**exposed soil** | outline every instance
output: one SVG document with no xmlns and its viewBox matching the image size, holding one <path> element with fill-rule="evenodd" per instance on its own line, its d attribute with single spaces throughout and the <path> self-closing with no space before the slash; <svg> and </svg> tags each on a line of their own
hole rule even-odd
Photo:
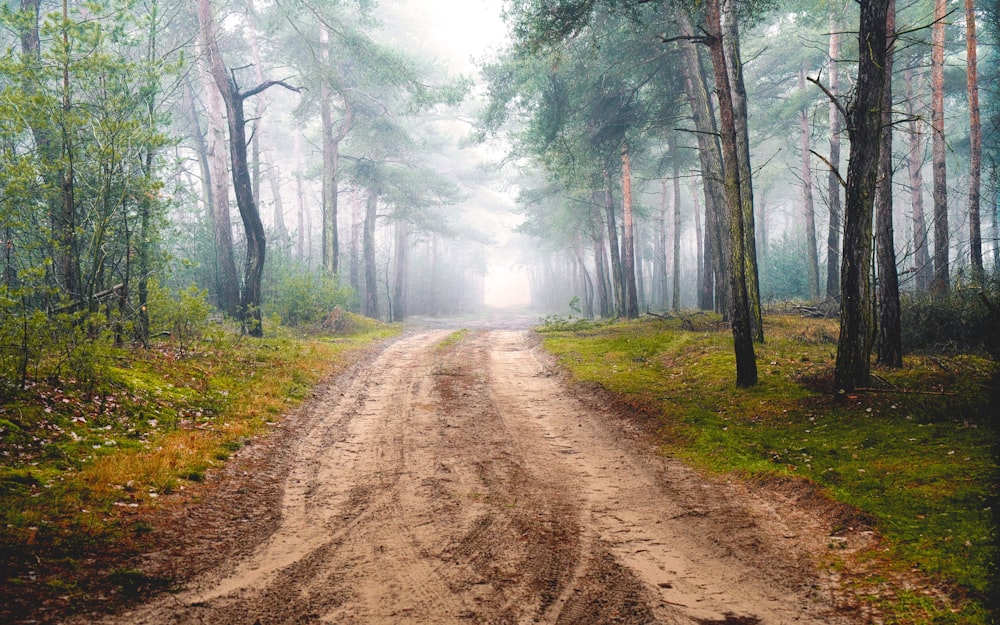
<svg viewBox="0 0 1000 625">
<path fill-rule="evenodd" d="M 454 346 L 440 346 L 448 329 L 412 331 L 339 380 L 322 388 L 268 440 L 247 446 L 202 493 L 202 501 L 169 501 L 151 519 L 160 548 L 132 564 L 152 579 L 168 577 L 183 581 L 173 593 L 162 593 L 122 614 L 80 614 L 70 622 L 147 624 L 442 623 L 694 623 L 705 624 L 853 623 L 867 620 L 816 563 L 829 548 L 833 528 L 845 525 L 844 511 L 805 491 L 714 481 L 655 451 L 648 419 L 619 410 L 598 394 L 569 389 L 528 330 L 478 329 Z M 857 531 L 836 539 L 857 547 L 868 535 Z M 108 612 L 120 611 L 123 602 L 109 598 Z"/>
</svg>

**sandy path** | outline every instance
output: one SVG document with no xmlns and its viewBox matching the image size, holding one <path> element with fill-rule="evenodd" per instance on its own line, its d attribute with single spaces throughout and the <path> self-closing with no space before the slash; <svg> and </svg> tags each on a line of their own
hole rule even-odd
<svg viewBox="0 0 1000 625">
<path fill-rule="evenodd" d="M 297 439 L 294 464 L 284 484 L 280 521 L 274 533 L 246 558 L 222 566 L 181 591 L 106 622 L 146 624 L 185 623 L 267 625 L 278 623 L 702 623 L 849 623 L 829 603 L 829 593 L 820 593 L 806 556 L 823 530 L 805 518 L 775 510 L 737 486 L 707 481 L 677 462 L 657 457 L 628 426 L 586 405 L 562 387 L 526 331 L 500 330 L 472 332 L 456 346 L 440 346 L 447 329 L 414 333 L 390 345 L 345 386 L 312 402 L 312 429 Z"/>
</svg>

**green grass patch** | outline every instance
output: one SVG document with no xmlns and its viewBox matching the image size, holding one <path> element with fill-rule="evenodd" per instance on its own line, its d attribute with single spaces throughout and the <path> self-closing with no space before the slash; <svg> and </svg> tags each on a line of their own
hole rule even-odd
<svg viewBox="0 0 1000 625">
<path fill-rule="evenodd" d="M 318 381 L 341 371 L 361 356 L 368 345 L 398 333 L 401 328 L 350 317 L 352 331 L 301 337 L 277 330 L 268 338 L 258 340 L 220 332 L 182 345 L 167 341 L 144 348 L 107 348 L 110 359 L 100 380 L 78 383 L 68 375 L 60 380 L 32 380 L 23 392 L 9 393 L 0 404 L 0 571 L 0 595 L 26 585 L 44 594 L 44 589 L 80 591 L 62 563 L 68 558 L 100 557 L 127 549 L 128 539 L 144 533 L 134 517 L 136 508 L 158 505 L 159 497 L 181 487 L 194 488 L 253 437 L 265 435 L 282 414 L 299 404 Z M 152 583 L 125 569 L 110 581 L 129 593 Z"/>
<path fill-rule="evenodd" d="M 990 507 L 997 495 L 994 428 L 989 388 L 998 364 L 971 355 L 946 359 L 909 356 L 901 370 L 875 370 L 883 391 L 857 394 L 838 404 L 829 392 L 837 332 L 835 322 L 789 317 L 768 317 L 766 329 L 767 343 L 756 346 L 761 383 L 750 389 L 736 388 L 731 334 L 704 317 L 699 325 L 688 319 L 635 321 L 582 329 L 541 327 L 544 345 L 581 381 L 596 383 L 643 410 L 659 416 L 664 450 L 712 472 L 730 473 L 754 479 L 772 476 L 797 476 L 818 485 L 833 498 L 856 507 L 872 517 L 890 552 L 879 555 L 887 566 L 918 570 L 955 591 L 960 611 L 956 613 L 935 602 L 931 608 L 901 594 L 894 600 L 879 599 L 882 609 L 908 623 L 952 622 L 985 623 L 983 606 L 995 587 L 990 576 L 998 556 L 997 533 Z"/>
</svg>

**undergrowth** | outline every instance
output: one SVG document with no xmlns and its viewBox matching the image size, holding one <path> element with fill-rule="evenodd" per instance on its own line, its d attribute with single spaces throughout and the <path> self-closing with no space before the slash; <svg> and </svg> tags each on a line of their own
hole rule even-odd
<svg viewBox="0 0 1000 625">
<path fill-rule="evenodd" d="M 680 319 L 635 321 L 603 326 L 551 326 L 540 328 L 545 345 L 579 380 L 599 384 L 639 410 L 658 416 L 663 450 L 709 470 L 755 479 L 794 476 L 816 484 L 832 498 L 854 506 L 872 519 L 882 539 L 876 552 L 865 554 L 889 570 L 915 571 L 952 591 L 951 602 L 920 595 L 872 592 L 871 600 L 894 623 L 986 623 L 989 599 L 996 591 L 997 530 L 991 508 L 997 498 L 994 418 L 989 386 L 998 374 L 997 363 L 977 356 L 908 356 L 900 370 L 875 369 L 879 390 L 848 396 L 846 404 L 835 401 L 831 391 L 837 332 L 836 321 L 783 316 L 766 318 L 766 344 L 755 345 L 761 382 L 751 389 L 736 388 L 731 334 L 707 316 Z M 878 588 L 880 580 L 874 577 L 857 582 L 866 588 Z"/>
<path fill-rule="evenodd" d="M 270 338 L 252 340 L 224 327 L 201 335 L 173 331 L 169 339 L 145 347 L 103 345 L 101 377 L 84 381 L 71 377 L 31 379 L 20 389 L 8 386 L 0 401 L 0 571 L 0 597 L 27 596 L 34 600 L 56 595 L 66 602 L 93 598 L 88 577 L 77 573 L 120 556 L 143 534 L 142 522 L 134 522 L 136 508 L 157 506 L 162 495 L 194 487 L 235 452 L 281 419 L 283 414 L 306 398 L 314 384 L 357 359 L 366 345 L 397 333 L 399 329 L 352 315 L 353 334 L 296 336 L 273 325 Z M 104 576 L 126 596 L 143 582 L 123 569 Z"/>
</svg>

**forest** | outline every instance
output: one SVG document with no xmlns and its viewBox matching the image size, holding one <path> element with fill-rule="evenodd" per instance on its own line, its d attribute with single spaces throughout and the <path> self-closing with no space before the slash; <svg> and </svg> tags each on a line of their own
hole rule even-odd
<svg viewBox="0 0 1000 625">
<path fill-rule="evenodd" d="M 745 390 L 775 391 L 775 370 L 808 368 L 830 355 L 823 397 L 848 412 L 897 376 L 913 383 L 918 410 L 959 394 L 970 425 L 986 428 L 1000 339 L 1000 8 L 993 0 L 503 0 L 504 42 L 457 69 L 427 48 L 427 31 L 412 29 L 413 3 L 385 0 L 21 0 L 0 2 L 0 442 L 0 494 L 26 507 L 5 509 L 4 560 L 30 566 L 24 546 L 59 538 L 31 501 L 65 476 L 80 476 L 95 493 L 133 480 L 92 474 L 117 449 L 149 449 L 159 432 L 185 437 L 200 429 L 219 436 L 198 453 L 222 462 L 287 408 L 272 393 L 301 402 L 342 350 L 360 359 L 353 332 L 377 341 L 402 331 L 402 322 L 487 316 L 531 320 L 553 333 L 547 349 L 599 327 L 617 336 L 596 356 L 571 343 L 563 355 L 603 380 L 619 354 L 631 354 L 623 368 L 648 364 L 642 320 L 674 329 L 725 332 L 725 384 L 711 401 L 752 407 Z M 81 495 L 68 487 L 50 503 L 73 529 L 114 524 L 91 510 L 118 505 L 120 492 Z M 213 461 L 178 460 L 150 497 L 186 482 L 201 482 Z M 996 531 L 979 499 L 997 490 L 977 471 L 976 532 Z M 786 363 L 787 336 L 766 336 L 767 327 L 808 337 L 799 363 Z M 961 390 L 903 370 L 904 356 L 913 356 Z M 986 471 L 985 438 L 955 427 Z M 964 586 L 984 606 L 995 586 L 978 577 Z M 209 423 L 239 405 L 250 423 Z M 970 355 L 974 373 L 940 360 L 941 355 Z M 704 419 L 704 406 L 679 401 L 687 417 Z M 985 548 L 976 573 L 997 566 Z M 177 437 L 178 459 L 196 445 Z"/>
<path fill-rule="evenodd" d="M 511 36 L 506 48 L 479 60 L 480 83 L 420 54 L 373 2 L 25 2 L 3 7 L 3 239 L 0 362 L 5 377 L 21 386 L 52 363 L 86 361 L 92 340 L 147 343 L 186 291 L 253 337 L 264 334 L 268 322 L 292 326 L 320 322 L 336 307 L 387 320 L 481 310 L 498 215 L 519 215 L 518 237 L 502 259 L 528 275 L 534 310 L 590 318 L 636 318 L 645 311 L 713 310 L 732 320 L 740 383 L 754 383 L 753 343 L 763 341 L 762 310 L 791 301 L 842 318 L 838 387 L 866 386 L 873 349 L 880 363 L 898 363 L 902 352 L 900 315 L 929 298 L 948 299 L 977 318 L 996 314 L 997 218 L 996 10 L 990 3 L 799 3 L 509 2 L 503 15 Z"/>
</svg>

